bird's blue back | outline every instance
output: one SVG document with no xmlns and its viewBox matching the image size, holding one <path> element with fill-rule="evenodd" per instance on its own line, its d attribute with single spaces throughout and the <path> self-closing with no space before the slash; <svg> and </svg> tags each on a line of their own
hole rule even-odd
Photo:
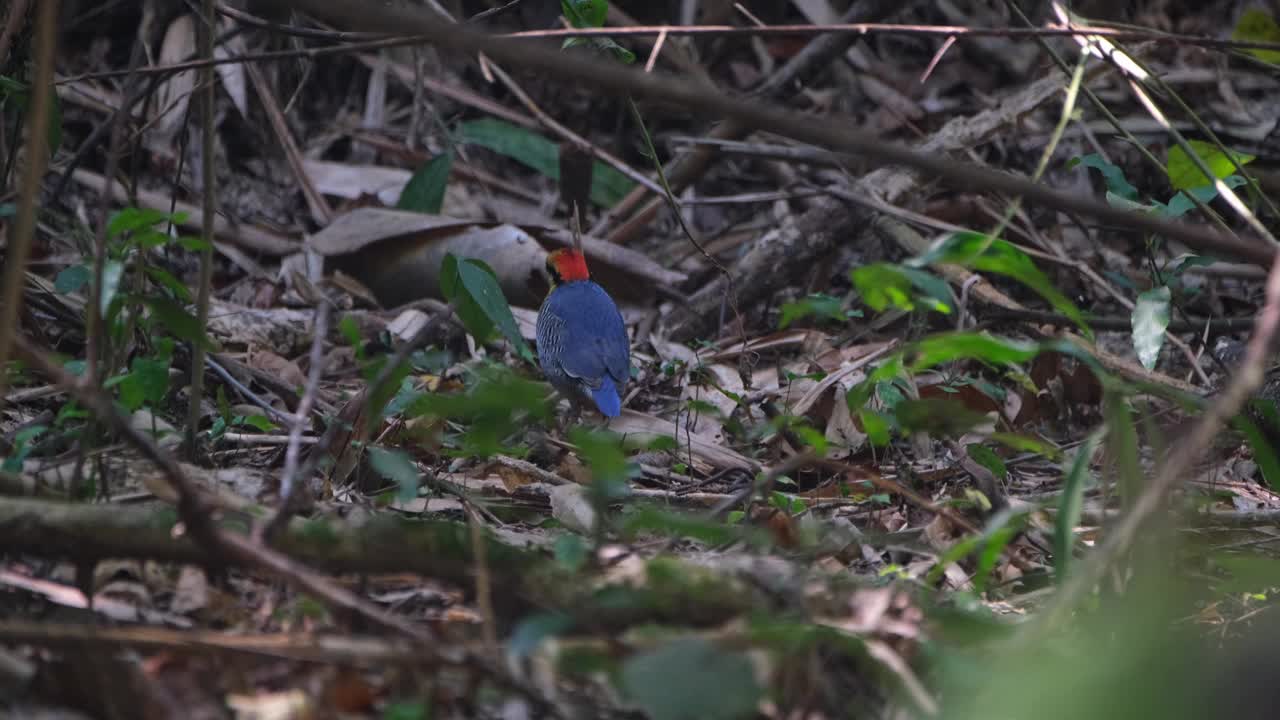
<svg viewBox="0 0 1280 720">
<path fill-rule="evenodd" d="M 559 364 L 569 375 L 586 381 L 588 385 L 596 386 L 607 374 L 620 390 L 630 376 L 629 343 L 624 323 L 615 303 L 602 287 L 588 279 L 560 284 L 551 291 L 540 312 L 554 316 L 558 321 Z"/>
</svg>

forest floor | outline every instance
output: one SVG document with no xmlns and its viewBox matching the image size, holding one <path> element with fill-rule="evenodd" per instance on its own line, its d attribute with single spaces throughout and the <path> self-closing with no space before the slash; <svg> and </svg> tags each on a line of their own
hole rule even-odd
<svg viewBox="0 0 1280 720">
<path fill-rule="evenodd" d="M 0 562 L 0 716 L 73 718 L 534 717 L 768 718 L 1272 717 L 1276 620 L 1280 377 L 1269 372 L 1280 307 L 1275 234 L 1280 228 L 1280 26 L 1265 6 L 1250 2 L 1078 4 L 1070 32 L 1055 2 L 1024 18 L 1016 2 L 612 2 L 122 2 L 13 2 L 0 36 L 5 279 L 0 334 Z M 576 245 L 620 309 L 632 346 L 621 415 L 609 420 L 551 393 L 533 349 L 549 251 Z"/>
</svg>

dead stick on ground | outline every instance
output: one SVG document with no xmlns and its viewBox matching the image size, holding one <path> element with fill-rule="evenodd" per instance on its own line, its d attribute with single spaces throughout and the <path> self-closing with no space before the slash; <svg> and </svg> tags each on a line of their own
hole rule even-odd
<svg viewBox="0 0 1280 720">
<path fill-rule="evenodd" d="M 279 502 L 275 513 L 266 524 L 254 527 L 255 540 L 261 541 L 264 536 L 268 537 L 287 524 L 295 506 L 294 495 L 295 483 L 300 480 L 306 482 L 306 477 L 299 478 L 298 473 L 302 435 L 309 424 L 311 411 L 317 394 L 324 367 L 324 343 L 327 332 L 329 313 L 328 300 L 322 296 L 318 299 L 312 328 L 313 341 L 309 359 L 310 364 L 307 383 L 303 396 L 293 417 L 286 454 L 285 466 L 280 479 Z"/>
</svg>

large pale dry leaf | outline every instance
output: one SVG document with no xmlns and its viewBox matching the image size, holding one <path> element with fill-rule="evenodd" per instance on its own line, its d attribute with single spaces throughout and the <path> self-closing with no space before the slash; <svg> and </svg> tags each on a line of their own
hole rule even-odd
<svg viewBox="0 0 1280 720">
<path fill-rule="evenodd" d="M 190 103 L 190 97 L 196 85 L 196 71 L 184 70 L 170 75 L 158 85 L 150 112 L 151 132 L 147 133 L 150 142 L 161 148 L 169 146 L 182 125 Z M 185 60 L 196 51 L 196 29 L 194 16 L 183 14 L 170 23 L 165 33 L 157 62 L 162 66 L 174 64 Z"/>
<path fill-rule="evenodd" d="M 756 472 L 762 470 L 762 466 L 757 462 L 732 450 L 707 441 L 696 434 L 685 432 L 683 426 L 667 420 L 624 408 L 621 415 L 611 421 L 609 428 L 613 431 L 643 443 L 662 437 L 675 439 L 679 445 L 681 454 L 690 453 L 700 460 L 717 469 L 733 468 Z"/>
<path fill-rule="evenodd" d="M 532 341 L 536 340 L 536 322 L 538 311 L 520 307 L 512 307 L 511 310 L 516 322 L 520 333 L 523 338 L 528 341 Z"/>
<path fill-rule="evenodd" d="M 408 341 L 413 338 L 430 319 L 429 315 L 419 310 L 411 308 L 402 312 L 387 325 L 387 331 L 402 341 Z"/>
<path fill-rule="evenodd" d="M 852 378 L 846 377 L 844 382 L 837 384 L 836 401 L 832 403 L 832 410 L 826 426 L 824 435 L 829 444 L 827 454 L 828 458 L 842 458 L 859 453 L 866 445 L 867 435 L 858 427 L 846 402 L 844 396 L 852 386 Z"/>
<path fill-rule="evenodd" d="M 330 267 L 348 273 L 367 286 L 385 306 L 396 306 L 426 297 L 439 297 L 438 274 L 446 254 L 482 260 L 494 270 L 504 294 L 511 304 L 537 307 L 546 289 L 544 271 L 546 252 L 529 234 L 514 226 L 472 222 L 443 216 L 377 208 L 360 208 L 340 217 L 323 230 L 309 238 L 309 246 L 323 256 Z"/>
<path fill-rule="evenodd" d="M 203 568 L 187 565 L 182 568 L 178 580 L 174 589 L 173 598 L 170 604 L 170 611 L 180 614 L 187 614 L 203 609 L 209 605 L 209 588 L 206 574 Z"/>
<path fill-rule="evenodd" d="M 247 80 L 245 68 L 242 63 L 235 63 L 225 62 L 215 66 L 223 87 L 242 117 L 248 118 Z M 217 44 L 214 48 L 214 57 L 220 61 L 232 56 L 223 44 Z M 221 25 L 221 32 L 226 33 L 234 27 L 230 19 L 224 19 Z"/>
<path fill-rule="evenodd" d="M 290 720 L 297 718 L 310 716 L 316 711 L 307 694 L 300 690 L 295 689 L 276 692 L 260 692 L 254 695 L 240 694 L 229 694 L 226 698 L 226 705 L 235 712 L 237 718 L 257 720 Z"/>
<path fill-rule="evenodd" d="M 650 336 L 650 344 L 664 363 L 672 363 L 677 362 L 692 366 L 698 364 L 699 360 L 697 353 L 686 345 L 655 336 Z"/>
<path fill-rule="evenodd" d="M 548 493 L 553 517 L 571 530 L 584 534 L 592 532 L 597 521 L 596 513 L 590 502 L 587 487 L 575 484 L 552 486 Z"/>
<path fill-rule="evenodd" d="M 354 200 L 366 195 L 375 196 L 385 205 L 392 206 L 397 204 L 402 190 L 412 176 L 410 171 L 399 168 L 369 165 L 359 165 L 306 159 L 303 163 L 306 172 L 319 192 L 328 195 Z"/>
</svg>

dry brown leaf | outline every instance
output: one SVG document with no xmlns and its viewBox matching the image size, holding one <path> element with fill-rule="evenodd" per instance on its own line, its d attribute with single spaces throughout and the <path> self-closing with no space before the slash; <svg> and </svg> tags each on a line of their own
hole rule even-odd
<svg viewBox="0 0 1280 720">
<path fill-rule="evenodd" d="M 269 350 L 258 349 L 251 352 L 246 362 L 251 366 L 275 375 L 283 382 L 293 388 L 301 388 L 307 385 L 307 377 L 295 362 L 280 356 Z"/>
<path fill-rule="evenodd" d="M 208 328 L 209 334 L 227 344 L 251 347 L 267 347 L 278 353 L 289 355 L 297 355 L 308 349 L 311 341 L 311 328 L 314 317 L 314 312 L 281 308 L 257 309 L 211 300 Z"/>
</svg>

